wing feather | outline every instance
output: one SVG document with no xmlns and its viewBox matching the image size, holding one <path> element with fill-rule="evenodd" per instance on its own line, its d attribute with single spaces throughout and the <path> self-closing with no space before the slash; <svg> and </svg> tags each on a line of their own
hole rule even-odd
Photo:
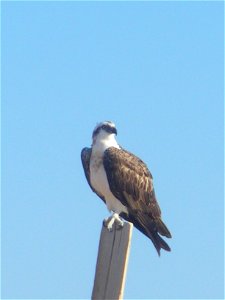
<svg viewBox="0 0 225 300">
<path fill-rule="evenodd" d="M 111 190 L 115 197 L 121 201 L 128 209 L 129 215 L 127 218 L 131 220 L 135 226 L 154 241 L 156 240 L 161 243 L 161 247 L 166 247 L 158 237 L 157 233 L 171 238 L 171 235 L 165 224 L 161 221 L 161 211 L 156 198 L 153 183 L 153 178 L 150 172 L 144 162 L 136 156 L 129 152 L 123 149 L 119 149 L 114 147 L 111 147 L 106 150 L 103 158 L 103 162 Z"/>
<path fill-rule="evenodd" d="M 144 162 L 140 159 L 134 155 L 127 151 L 123 149 L 118 149 L 114 147 L 109 147 L 105 152 L 103 160 L 104 165 L 112 193 L 125 205 L 129 208 L 133 209 L 137 209 L 146 213 L 147 212 L 154 218 L 161 217 L 161 212 L 159 206 L 156 200 L 153 184 L 153 178 L 150 172 Z"/>
</svg>

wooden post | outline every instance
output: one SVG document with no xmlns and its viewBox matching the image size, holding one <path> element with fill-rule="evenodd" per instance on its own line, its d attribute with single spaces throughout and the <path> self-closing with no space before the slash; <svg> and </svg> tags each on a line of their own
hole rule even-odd
<svg viewBox="0 0 225 300">
<path fill-rule="evenodd" d="M 124 226 L 119 229 L 114 223 L 112 231 L 109 231 L 103 224 L 100 238 L 98 254 L 95 276 L 94 285 L 92 293 L 92 300 L 97 299 L 123 299 L 123 294 L 127 267 L 133 226 L 134 225 L 130 223 L 124 222 Z"/>
</svg>

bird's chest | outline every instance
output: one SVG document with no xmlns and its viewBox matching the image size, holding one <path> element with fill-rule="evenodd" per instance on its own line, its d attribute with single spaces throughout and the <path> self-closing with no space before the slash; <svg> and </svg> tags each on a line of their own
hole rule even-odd
<svg viewBox="0 0 225 300">
<path fill-rule="evenodd" d="M 107 207 L 109 211 L 113 211 L 119 214 L 122 212 L 128 213 L 127 209 L 113 194 L 110 189 L 109 183 L 107 177 L 103 163 L 103 156 L 94 154 L 92 154 L 90 162 L 90 180 L 92 187 L 96 190 L 99 195 L 103 196 L 106 202 Z"/>
<path fill-rule="evenodd" d="M 92 185 L 96 191 L 105 197 L 107 197 L 110 192 L 109 186 L 106 173 L 103 165 L 103 161 L 101 156 L 94 156 L 91 158 L 90 165 L 90 180 Z"/>
</svg>

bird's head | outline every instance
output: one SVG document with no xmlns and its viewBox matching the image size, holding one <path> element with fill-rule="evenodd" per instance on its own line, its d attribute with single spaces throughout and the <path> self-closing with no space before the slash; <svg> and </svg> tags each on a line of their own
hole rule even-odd
<svg viewBox="0 0 225 300">
<path fill-rule="evenodd" d="M 115 135 L 117 135 L 117 130 L 114 123 L 110 121 L 103 121 L 105 122 L 98 123 L 94 129 L 92 136 L 93 143 L 95 143 L 97 141 L 115 140 Z"/>
<path fill-rule="evenodd" d="M 113 134 L 117 135 L 117 130 L 114 123 L 110 121 L 103 121 L 105 122 L 98 123 L 94 129 L 92 136 L 93 139 L 100 135 L 103 136 L 107 136 Z"/>
</svg>

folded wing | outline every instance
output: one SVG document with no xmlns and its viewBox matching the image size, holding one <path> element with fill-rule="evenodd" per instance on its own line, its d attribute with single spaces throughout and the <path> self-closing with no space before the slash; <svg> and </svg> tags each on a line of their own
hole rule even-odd
<svg viewBox="0 0 225 300">
<path fill-rule="evenodd" d="M 128 215 L 121 216 L 134 224 L 137 228 L 151 239 L 159 254 L 161 248 L 170 251 L 169 247 L 163 239 L 158 234 L 171 238 L 171 234 L 161 219 L 161 213 L 160 208 L 157 202 L 153 185 L 153 180 L 152 175 L 143 161 L 131 153 L 125 150 L 111 147 L 104 152 L 103 162 L 106 172 L 110 188 L 115 197 L 121 201 L 128 209 Z"/>
</svg>

